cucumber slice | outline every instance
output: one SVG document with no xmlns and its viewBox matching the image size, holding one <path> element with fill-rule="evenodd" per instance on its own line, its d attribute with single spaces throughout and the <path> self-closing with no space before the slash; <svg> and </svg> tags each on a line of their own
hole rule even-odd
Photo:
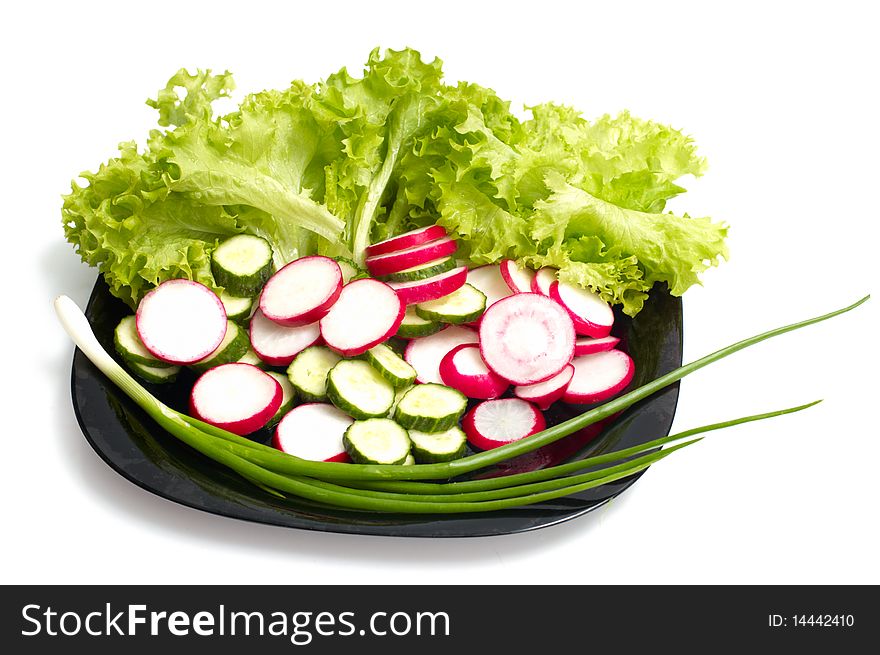
<svg viewBox="0 0 880 655">
<path fill-rule="evenodd" d="M 145 348 L 137 332 L 136 325 L 136 317 L 132 315 L 122 319 L 114 331 L 114 345 L 117 352 L 127 363 L 144 365 L 148 367 L 161 368 L 175 367 L 172 363 L 165 362 L 157 358 Z"/>
<path fill-rule="evenodd" d="M 425 320 L 456 324 L 470 323 L 480 317 L 486 308 L 486 295 L 469 284 L 465 284 L 452 293 L 438 299 L 418 304 L 415 309 L 417 315 Z"/>
<path fill-rule="evenodd" d="M 367 362 L 359 360 L 342 360 L 331 369 L 327 376 L 327 398 L 340 409 L 356 419 L 386 417 L 394 401 L 394 390 L 390 383 L 385 380 Z"/>
<path fill-rule="evenodd" d="M 422 280 L 449 271 L 456 267 L 456 262 L 451 256 L 431 261 L 396 273 L 385 276 L 389 280 L 397 282 L 404 282 Z"/>
<path fill-rule="evenodd" d="M 406 430 L 392 420 L 385 418 L 370 418 L 372 419 L 355 421 L 346 431 L 343 438 L 343 445 L 353 462 L 361 464 L 403 464 L 410 453 L 410 440 Z"/>
<path fill-rule="evenodd" d="M 334 257 L 333 259 L 336 261 L 340 268 L 342 275 L 343 284 L 347 284 L 354 279 L 359 279 L 363 277 L 367 277 L 368 273 L 360 268 L 352 260 L 342 257 Z"/>
<path fill-rule="evenodd" d="M 417 375 L 415 369 L 411 366 L 399 355 L 387 345 L 381 344 L 372 348 L 365 353 L 365 359 L 374 369 L 396 389 L 406 388 L 412 385 Z"/>
<path fill-rule="evenodd" d="M 403 466 L 415 465 L 416 462 L 414 457 L 411 452 L 402 463 Z"/>
<path fill-rule="evenodd" d="M 251 315 L 253 307 L 253 298 L 249 297 L 241 297 L 229 295 L 225 290 L 218 295 L 224 307 L 229 320 L 240 322 L 246 321 Z"/>
<path fill-rule="evenodd" d="M 282 388 L 282 399 L 281 404 L 275 414 L 267 423 L 265 427 L 270 428 L 274 427 L 294 406 L 296 402 L 296 394 L 293 386 L 286 375 L 272 371 L 266 373 L 276 380 Z"/>
<path fill-rule="evenodd" d="M 395 410 L 400 401 L 411 387 L 405 387 L 407 388 L 397 389 L 395 392 L 394 400 L 390 409 L 387 416 L 392 419 L 394 414 Z"/>
<path fill-rule="evenodd" d="M 160 384 L 173 382 L 176 378 L 180 370 L 181 366 L 168 366 L 160 367 L 150 366 L 133 362 L 127 362 L 133 373 L 145 381 L 151 383 Z"/>
<path fill-rule="evenodd" d="M 325 346 L 313 346 L 305 349 L 296 356 L 287 369 L 287 375 L 303 402 L 327 402 L 327 376 L 329 372 L 342 358 Z"/>
<path fill-rule="evenodd" d="M 434 383 L 415 385 L 406 393 L 397 405 L 394 414 L 394 419 L 408 430 L 415 430 L 423 432 L 442 432 L 455 426 L 466 409 L 467 405 L 467 398 L 455 389 Z"/>
<path fill-rule="evenodd" d="M 241 234 L 227 239 L 216 248 L 212 255 L 212 270 L 215 282 L 229 293 L 238 296 L 254 296 L 261 289 L 274 270 L 272 246 L 264 239 L 253 235 Z"/>
<path fill-rule="evenodd" d="M 207 357 L 190 365 L 193 370 L 200 373 L 204 372 L 216 366 L 228 363 L 237 362 L 245 355 L 250 347 L 248 333 L 233 321 L 228 320 L 226 334 L 217 349 Z"/>
<path fill-rule="evenodd" d="M 408 431 L 412 445 L 412 452 L 416 461 L 420 463 L 435 463 L 449 461 L 462 457 L 466 450 L 467 439 L 465 434 L 457 425 L 442 432 L 430 433 L 414 430 Z"/>
<path fill-rule="evenodd" d="M 249 348 L 245 355 L 238 359 L 238 363 L 244 363 L 253 365 L 265 370 L 269 366 L 262 360 L 259 357 L 252 348 Z"/>
<path fill-rule="evenodd" d="M 398 337 L 409 339 L 428 336 L 441 330 L 444 326 L 441 322 L 424 319 L 417 315 L 414 307 L 410 306 L 406 310 L 403 320 L 396 333 Z"/>
</svg>

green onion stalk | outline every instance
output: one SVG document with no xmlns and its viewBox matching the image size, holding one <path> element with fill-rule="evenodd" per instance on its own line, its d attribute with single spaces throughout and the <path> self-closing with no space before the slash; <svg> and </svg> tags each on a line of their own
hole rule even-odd
<svg viewBox="0 0 880 655">
<path fill-rule="evenodd" d="M 295 496 L 346 509 L 377 512 L 433 514 L 495 511 L 548 501 L 591 489 L 634 475 L 676 451 L 701 441 L 694 436 L 733 426 L 801 411 L 819 402 L 728 420 L 647 441 L 641 445 L 530 472 L 480 480 L 448 481 L 460 475 L 477 471 L 543 447 L 623 410 L 696 371 L 738 351 L 771 338 L 849 312 L 868 300 L 870 295 L 842 309 L 759 334 L 733 344 L 676 369 L 613 400 L 520 441 L 450 462 L 408 466 L 348 464 L 305 460 L 252 441 L 180 413 L 155 398 L 108 354 L 97 340 L 84 314 L 70 298 L 62 295 L 55 300 L 55 309 L 66 331 L 88 359 L 165 430 L 203 455 L 225 466 L 271 494 Z"/>
</svg>

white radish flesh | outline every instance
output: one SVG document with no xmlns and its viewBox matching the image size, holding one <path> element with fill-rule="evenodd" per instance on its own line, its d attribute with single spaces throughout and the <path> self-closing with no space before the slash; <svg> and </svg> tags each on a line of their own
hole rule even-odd
<svg viewBox="0 0 880 655">
<path fill-rule="evenodd" d="M 576 340 L 575 345 L 575 356 L 587 355 L 614 349 L 620 341 L 619 337 L 608 336 L 599 338 L 581 337 Z"/>
<path fill-rule="evenodd" d="M 408 282 L 390 282 L 389 286 L 395 290 L 402 302 L 406 305 L 416 304 L 438 299 L 454 292 L 464 286 L 468 277 L 467 268 L 462 266 L 432 277 L 421 280 Z"/>
<path fill-rule="evenodd" d="M 177 364 L 190 364 L 205 358 L 217 348 L 225 336 L 227 325 L 225 309 L 216 294 L 202 284 L 188 280 L 177 279 L 164 282 L 144 296 L 139 305 L 136 316 L 137 332 L 144 346 L 156 357 L 167 362 Z"/>
<path fill-rule="evenodd" d="M 610 333 L 614 320 L 613 312 L 609 304 L 603 300 L 594 292 L 563 282 L 555 282 L 550 287 L 550 297 L 564 307 L 571 317 L 577 333 L 586 336 L 597 338 L 605 337 Z"/>
<path fill-rule="evenodd" d="M 208 371 L 198 378 L 190 393 L 190 411 L 193 416 L 210 424 L 240 435 L 248 434 L 262 428 L 274 415 L 282 403 L 283 392 L 278 382 L 260 369 L 249 364 L 234 363 L 218 366 Z"/>
<path fill-rule="evenodd" d="M 463 344 L 479 344 L 479 336 L 474 330 L 460 326 L 451 326 L 441 331 L 429 336 L 412 339 L 405 350 L 404 359 L 417 371 L 417 381 L 421 383 L 429 383 L 444 384 L 439 372 L 440 364 L 445 355 L 454 348 Z"/>
<path fill-rule="evenodd" d="M 500 397 L 509 388 L 509 383 L 488 369 L 482 359 L 479 346 L 475 344 L 463 344 L 454 348 L 445 355 L 439 364 L 439 372 L 442 383 L 456 389 L 469 398 L 480 399 L 492 399 Z"/>
<path fill-rule="evenodd" d="M 545 410 L 563 396 L 576 370 L 570 363 L 558 374 L 543 382 L 531 385 L 518 386 L 514 388 L 514 396 L 535 403 L 541 410 Z"/>
<path fill-rule="evenodd" d="M 468 273 L 467 278 L 467 282 L 483 293 L 486 297 L 486 310 L 501 299 L 509 296 L 513 293 L 502 276 L 499 265 L 487 265 L 472 269 Z"/>
<path fill-rule="evenodd" d="M 331 404 L 309 403 L 296 407 L 286 414 L 277 426 L 272 442 L 274 447 L 293 456 L 312 461 L 345 462 L 350 460 L 343 446 L 343 437 L 346 430 L 355 420 Z"/>
<path fill-rule="evenodd" d="M 320 331 L 317 323 L 296 327 L 284 327 L 266 318 L 262 311 L 258 310 L 251 319 L 249 329 L 252 348 L 262 360 L 273 366 L 285 366 L 291 363 L 296 355 L 306 348 L 316 344 L 320 339 Z"/>
<path fill-rule="evenodd" d="M 532 291 L 532 283 L 536 274 L 534 270 L 519 264 L 514 260 L 505 259 L 500 264 L 500 272 L 507 285 L 513 293 L 526 293 Z"/>
<path fill-rule="evenodd" d="M 433 225 L 427 227 L 419 228 L 405 233 L 376 243 L 366 247 L 365 251 L 367 256 L 371 257 L 392 252 L 411 248 L 426 243 L 440 239 L 446 236 L 446 230 L 441 226 Z"/>
<path fill-rule="evenodd" d="M 575 404 L 587 404 L 601 402 L 610 398 L 623 390 L 632 380 L 635 370 L 634 361 L 625 353 L 617 349 L 578 357 L 571 362 L 576 371 L 562 398 L 565 402 Z"/>
<path fill-rule="evenodd" d="M 574 352 L 575 332 L 570 316 L 561 306 L 545 296 L 533 293 L 515 294 L 501 300 L 488 309 L 482 318 L 479 331 L 482 356 L 488 367 L 500 376 L 517 385 L 528 385 L 544 381 L 557 374 L 570 362 Z"/>
<path fill-rule="evenodd" d="M 403 319 L 405 312 L 405 306 L 396 293 L 389 285 L 379 281 L 365 278 L 353 281 L 344 287 L 338 299 L 329 312 L 320 322 L 320 331 L 328 347 L 345 356 L 356 356 L 385 341 L 396 333 Z"/>
<path fill-rule="evenodd" d="M 267 318 L 285 327 L 296 327 L 313 323 L 321 319 L 329 310 L 340 294 L 342 287 L 342 272 L 337 262 L 329 258 L 320 256 L 310 256 L 293 261 L 282 268 L 269 279 L 263 289 L 260 298 L 260 309 Z"/>
<path fill-rule="evenodd" d="M 518 398 L 508 398 L 486 401 L 478 404 L 466 414 L 462 422 L 462 427 L 469 441 L 473 446 L 482 450 L 487 450 L 520 440 L 543 430 L 547 426 L 543 415 L 533 404 Z"/>
<path fill-rule="evenodd" d="M 549 297 L 550 287 L 557 279 L 558 270 L 552 267 L 543 267 L 537 271 L 531 285 L 531 292 L 538 293 Z"/>
</svg>

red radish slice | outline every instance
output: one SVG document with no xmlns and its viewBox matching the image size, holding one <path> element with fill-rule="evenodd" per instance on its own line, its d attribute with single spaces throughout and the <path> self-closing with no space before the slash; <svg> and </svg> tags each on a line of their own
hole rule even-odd
<svg viewBox="0 0 880 655">
<path fill-rule="evenodd" d="M 320 331 L 317 323 L 296 327 L 284 327 L 268 319 L 261 311 L 257 310 L 251 320 L 249 330 L 251 346 L 261 360 L 273 366 L 285 366 L 290 364 L 297 354 L 306 348 L 316 344 L 320 339 Z"/>
<path fill-rule="evenodd" d="M 512 295 L 497 302 L 484 313 L 479 330 L 482 356 L 489 368 L 502 377 L 517 385 L 529 385 L 544 381 L 558 374 L 571 360 L 574 353 L 575 331 L 569 315 L 559 304 L 544 296 L 532 292 Z"/>
<path fill-rule="evenodd" d="M 277 381 L 255 366 L 241 363 L 231 363 L 218 366 L 201 375 L 194 384 L 190 396 L 190 414 L 196 418 L 238 435 L 249 434 L 265 426 L 282 404 L 283 390 Z"/>
<path fill-rule="evenodd" d="M 405 305 L 415 304 L 437 299 L 450 294 L 464 286 L 468 276 L 466 267 L 462 266 L 432 277 L 421 280 L 409 282 L 389 282 L 388 285 L 395 290 L 397 294 Z"/>
<path fill-rule="evenodd" d="M 485 401 L 477 405 L 464 416 L 462 426 L 468 440 L 473 446 L 482 450 L 489 450 L 525 438 L 543 430 L 546 425 L 543 414 L 532 404 L 518 397 Z"/>
<path fill-rule="evenodd" d="M 366 247 L 365 251 L 367 256 L 370 257 L 410 248 L 446 237 L 447 235 L 446 231 L 443 227 L 436 225 L 420 228 L 405 233 L 379 242 Z"/>
<path fill-rule="evenodd" d="M 462 344 L 454 348 L 445 355 L 439 365 L 439 375 L 444 384 L 460 391 L 467 397 L 477 399 L 492 399 L 500 397 L 509 388 L 509 383 L 488 369 L 482 359 L 479 346 L 475 344 Z"/>
<path fill-rule="evenodd" d="M 429 383 L 444 384 L 439 371 L 440 364 L 447 353 L 457 346 L 464 344 L 479 344 L 478 334 L 473 330 L 467 327 L 452 325 L 445 329 L 429 336 L 412 339 L 408 344 L 403 357 L 417 372 L 417 383 Z"/>
<path fill-rule="evenodd" d="M 543 382 L 531 385 L 520 386 L 514 387 L 514 396 L 534 403 L 542 410 L 546 410 L 551 405 L 562 397 L 574 374 L 575 370 L 570 363 L 558 374 Z"/>
<path fill-rule="evenodd" d="M 146 294 L 138 306 L 136 317 L 136 328 L 140 339 L 149 352 L 163 361 L 175 364 L 190 364 L 205 358 L 217 348 L 225 336 L 227 325 L 226 313 L 222 303 L 216 294 L 200 283 L 182 279 L 175 279 L 164 282 Z"/>
<path fill-rule="evenodd" d="M 538 270 L 531 284 L 531 291 L 534 293 L 538 293 L 547 296 L 549 296 L 551 284 L 557 280 L 557 275 L 558 269 L 550 267 L 544 267 Z"/>
<path fill-rule="evenodd" d="M 367 268 L 372 275 L 377 276 L 389 275 L 438 259 L 452 255 L 458 247 L 456 241 L 448 237 L 429 242 L 405 249 L 366 258 L 365 263 Z"/>
<path fill-rule="evenodd" d="M 385 283 L 372 279 L 365 278 L 355 280 L 344 286 L 338 299 L 329 312 L 320 322 L 320 331 L 327 346 L 344 356 L 356 356 L 385 341 L 396 333 L 403 319 L 405 312 L 405 306 L 393 289 Z"/>
<path fill-rule="evenodd" d="M 500 264 L 500 272 L 507 285 L 513 293 L 526 293 L 532 291 L 531 285 L 535 277 L 536 273 L 533 269 L 519 265 L 515 260 L 505 259 Z"/>
<path fill-rule="evenodd" d="M 321 256 L 309 256 L 291 262 L 274 274 L 266 283 L 261 293 L 259 306 L 265 317 L 285 327 L 296 327 L 313 323 L 321 319 L 329 310 L 340 294 L 343 285 L 342 272 L 337 262 L 329 258 Z"/>
<path fill-rule="evenodd" d="M 634 361 L 625 353 L 617 349 L 578 357 L 571 362 L 576 371 L 563 396 L 564 402 L 576 404 L 586 404 L 604 401 L 623 390 L 632 380 L 635 370 Z"/>
<path fill-rule="evenodd" d="M 575 345 L 575 356 L 588 355 L 613 349 L 620 341 L 619 337 L 607 336 L 605 337 L 597 338 L 581 337 L 576 340 Z"/>
<path fill-rule="evenodd" d="M 614 319 L 613 311 L 610 305 L 600 298 L 598 294 L 564 282 L 556 282 L 551 285 L 549 296 L 565 308 L 571 317 L 578 334 L 595 338 L 605 337 L 610 333 Z"/>
<path fill-rule="evenodd" d="M 343 446 L 343 437 L 346 430 L 355 420 L 331 404 L 321 403 L 308 403 L 296 407 L 286 414 L 277 426 L 272 442 L 274 447 L 293 456 L 312 461 L 347 462 L 349 458 Z"/>
<path fill-rule="evenodd" d="M 487 265 L 471 269 L 468 273 L 467 278 L 467 282 L 483 293 L 486 297 L 486 309 L 503 298 L 510 296 L 512 292 L 502 276 L 499 265 Z"/>
</svg>

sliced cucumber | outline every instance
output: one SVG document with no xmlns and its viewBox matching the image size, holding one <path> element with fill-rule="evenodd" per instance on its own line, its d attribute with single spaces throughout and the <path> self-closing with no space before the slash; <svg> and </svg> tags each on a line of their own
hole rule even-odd
<svg viewBox="0 0 880 655">
<path fill-rule="evenodd" d="M 114 332 L 114 347 L 119 354 L 127 363 L 140 364 L 150 367 L 161 368 L 173 367 L 174 365 L 163 361 L 157 358 L 145 348 L 137 332 L 135 316 L 127 316 L 120 321 Z"/>
<path fill-rule="evenodd" d="M 394 390 L 390 383 L 381 377 L 377 371 L 364 360 L 342 360 L 331 369 L 327 376 L 327 398 L 340 409 L 356 419 L 386 417 L 394 401 Z"/>
<path fill-rule="evenodd" d="M 415 385 L 408 391 L 398 403 L 394 413 L 394 419 L 408 430 L 415 430 L 423 432 L 441 432 L 449 429 L 456 425 L 467 407 L 467 398 L 455 389 L 434 383 Z"/>
<path fill-rule="evenodd" d="M 486 308 L 486 295 L 470 284 L 465 284 L 452 293 L 438 299 L 418 304 L 415 309 L 417 315 L 425 320 L 456 324 L 470 323 L 480 317 Z"/>
<path fill-rule="evenodd" d="M 245 355 L 238 359 L 238 363 L 245 363 L 253 365 L 265 370 L 269 366 L 262 360 L 259 357 L 252 348 L 249 348 Z"/>
<path fill-rule="evenodd" d="M 312 346 L 305 349 L 296 356 L 287 369 L 287 375 L 303 402 L 327 402 L 327 376 L 329 372 L 342 358 L 325 346 Z"/>
<path fill-rule="evenodd" d="M 343 284 L 347 284 L 354 279 L 359 279 L 368 275 L 366 271 L 357 266 L 352 260 L 342 257 L 335 257 L 334 259 L 341 269 Z"/>
<path fill-rule="evenodd" d="M 405 360 L 387 345 L 381 344 L 372 348 L 365 353 L 365 359 L 374 369 L 396 389 L 406 388 L 414 383 L 417 374 L 414 368 L 408 364 Z"/>
<path fill-rule="evenodd" d="M 410 306 L 406 310 L 404 318 L 397 331 L 397 336 L 406 339 L 428 336 L 441 330 L 444 326 L 441 322 L 424 319 L 417 315 L 414 306 Z"/>
<path fill-rule="evenodd" d="M 218 295 L 225 309 L 228 319 L 239 322 L 245 321 L 250 318 L 253 307 L 253 297 L 245 297 L 231 296 L 225 290 Z"/>
<path fill-rule="evenodd" d="M 177 366 L 166 366 L 160 367 L 150 366 L 133 362 L 127 362 L 133 373 L 145 381 L 152 383 L 160 384 L 173 382 L 176 378 L 179 372 L 181 367 Z"/>
<path fill-rule="evenodd" d="M 435 463 L 449 461 L 462 457 L 466 450 L 466 435 L 458 426 L 454 426 L 442 432 L 429 433 L 416 430 L 409 430 L 409 435 L 412 442 L 412 452 L 416 461 L 420 463 Z"/>
<path fill-rule="evenodd" d="M 223 287 L 227 292 L 236 296 L 253 296 L 261 289 L 272 273 L 273 269 L 273 254 L 271 245 L 264 239 L 253 235 L 241 234 L 227 239 L 216 248 L 212 255 L 212 270 L 216 284 Z"/>
<path fill-rule="evenodd" d="M 403 466 L 415 465 L 416 462 L 414 457 L 411 452 L 402 463 Z"/>
<path fill-rule="evenodd" d="M 190 365 L 193 370 L 200 373 L 223 364 L 239 361 L 248 351 L 250 344 L 247 332 L 232 320 L 227 320 L 227 329 L 224 337 L 217 349 L 207 357 Z"/>
<path fill-rule="evenodd" d="M 398 404 L 403 397 L 411 387 L 405 387 L 407 388 L 397 389 L 395 392 L 394 400 L 387 416 L 390 418 L 393 418 L 394 413 Z"/>
<path fill-rule="evenodd" d="M 384 418 L 370 418 L 372 419 L 355 421 L 346 431 L 343 438 L 343 445 L 353 462 L 361 464 L 403 464 L 409 455 L 411 443 L 407 431 L 390 419 Z"/>
<path fill-rule="evenodd" d="M 282 388 L 282 402 L 275 414 L 266 424 L 265 428 L 272 428 L 293 408 L 296 402 L 296 394 L 293 386 L 285 374 L 271 371 L 266 373 L 276 380 Z"/>
<path fill-rule="evenodd" d="M 422 264 L 387 276 L 382 276 L 392 281 L 401 282 L 415 281 L 425 279 L 451 270 L 456 267 L 456 261 L 451 257 L 446 257 Z"/>
</svg>

